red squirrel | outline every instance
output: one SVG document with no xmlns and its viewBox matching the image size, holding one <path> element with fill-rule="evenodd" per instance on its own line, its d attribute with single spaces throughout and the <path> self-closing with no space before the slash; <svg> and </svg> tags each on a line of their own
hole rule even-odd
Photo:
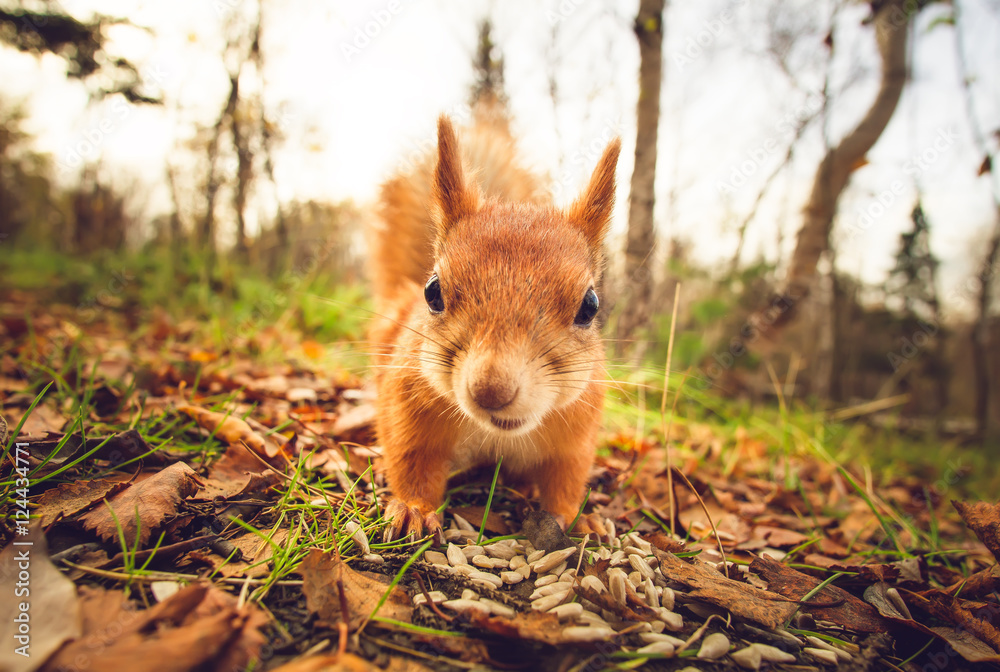
<svg viewBox="0 0 1000 672">
<path fill-rule="evenodd" d="M 461 147 L 449 118 L 439 117 L 437 158 L 382 185 L 379 222 L 371 236 L 376 313 L 370 332 L 378 391 L 376 432 L 383 449 L 383 466 L 393 495 L 385 511 L 388 538 L 442 531 L 438 515 L 450 473 L 501 460 L 504 477 L 537 485 L 542 507 L 555 515 L 563 526 L 575 518 L 584 498 L 603 409 L 604 350 L 597 320 L 603 244 L 613 208 L 620 139 L 609 142 L 583 194 L 565 211 L 547 204 L 536 179 L 516 162 L 510 137 L 500 125 L 481 123 L 470 129 Z"/>
</svg>

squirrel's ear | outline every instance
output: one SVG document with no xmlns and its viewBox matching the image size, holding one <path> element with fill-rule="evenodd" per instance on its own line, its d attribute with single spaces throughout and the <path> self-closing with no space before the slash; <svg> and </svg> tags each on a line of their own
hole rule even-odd
<svg viewBox="0 0 1000 672">
<path fill-rule="evenodd" d="M 615 199 L 615 174 L 621 147 L 620 138 L 615 138 L 608 144 L 591 177 L 585 192 L 573 203 L 568 212 L 568 218 L 579 226 L 593 249 L 600 249 L 610 221 Z"/>
<path fill-rule="evenodd" d="M 452 225 L 464 217 L 471 216 L 478 208 L 479 203 L 478 194 L 474 189 L 470 190 L 465 184 L 458 144 L 453 127 L 447 116 L 441 115 L 438 121 L 438 160 L 435 176 L 435 198 L 440 210 L 439 232 L 444 233 Z"/>
</svg>

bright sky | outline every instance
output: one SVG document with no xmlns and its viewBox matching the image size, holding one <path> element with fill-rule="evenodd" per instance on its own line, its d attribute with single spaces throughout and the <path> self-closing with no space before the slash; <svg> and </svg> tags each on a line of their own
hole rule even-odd
<svg viewBox="0 0 1000 672">
<path fill-rule="evenodd" d="M 377 0 L 373 1 L 264 0 L 265 101 L 287 137 L 276 159 L 280 198 L 371 201 L 379 184 L 401 161 L 433 141 L 435 116 L 446 110 L 461 119 L 469 87 L 478 18 L 493 16 L 494 38 L 503 51 L 515 131 L 528 161 L 553 179 L 557 202 L 566 203 L 580 189 L 608 136 L 620 132 L 624 143 L 615 231 L 624 231 L 635 131 L 638 49 L 630 27 L 638 3 L 592 0 L 530 1 Z M 736 224 L 747 214 L 765 178 L 784 157 L 797 116 L 814 113 L 820 100 L 822 51 L 814 38 L 792 52 L 798 90 L 765 53 L 766 26 L 784 26 L 796 31 L 829 15 L 828 3 L 785 0 L 776 16 L 767 15 L 774 3 L 742 0 L 675 0 L 667 11 L 656 214 L 661 232 L 690 241 L 695 258 L 705 264 L 726 264 L 736 248 Z M 64 0 L 63 8 L 82 18 L 94 11 L 124 17 L 153 30 L 112 29 L 112 50 L 143 66 L 144 78 L 170 102 L 165 109 L 130 106 L 118 98 L 89 106 L 81 86 L 65 82 L 62 60 L 0 51 L 4 94 L 27 102 L 39 147 L 54 154 L 64 179 L 73 179 L 78 158 L 101 159 L 115 177 L 148 185 L 147 214 L 168 207 L 163 175 L 164 156 L 192 133 L 192 123 L 213 124 L 229 88 L 222 60 L 225 21 L 236 13 L 254 10 L 251 0 Z M 869 155 L 869 164 L 856 172 L 840 206 L 838 264 L 872 282 L 881 282 L 892 263 L 900 232 L 907 229 L 918 177 L 933 230 L 932 248 L 941 259 L 945 298 L 968 276 L 994 218 L 987 177 L 975 177 L 981 158 L 972 147 L 956 72 L 953 28 L 928 26 L 944 7 L 923 11 L 914 56 L 914 78 L 884 136 Z M 817 122 L 797 148 L 792 168 L 779 176 L 749 228 L 743 260 L 767 257 L 788 259 L 804 201 L 823 147 Z M 834 90 L 840 91 L 828 119 L 834 141 L 853 126 L 876 92 L 878 64 L 870 28 L 859 28 L 867 3 L 857 3 L 841 11 L 833 73 Z M 978 116 L 990 131 L 1000 125 L 1000 8 L 995 0 L 964 0 L 970 60 L 975 71 Z M 556 108 L 548 87 L 551 72 L 557 80 Z M 961 297 L 945 304 L 961 310 Z"/>
</svg>

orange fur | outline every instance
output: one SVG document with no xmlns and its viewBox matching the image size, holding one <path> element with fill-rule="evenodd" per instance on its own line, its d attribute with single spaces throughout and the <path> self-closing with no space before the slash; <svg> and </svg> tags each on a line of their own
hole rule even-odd
<svg viewBox="0 0 1000 672">
<path fill-rule="evenodd" d="M 376 345 L 376 379 L 379 389 L 377 431 L 384 450 L 385 469 L 394 497 L 386 514 L 394 519 L 390 534 L 420 532 L 441 527 L 434 512 L 442 502 L 448 477 L 452 471 L 502 459 L 505 474 L 538 485 L 542 506 L 568 522 L 578 511 L 592 464 L 603 399 L 603 345 L 589 305 L 602 269 L 601 250 L 614 199 L 614 175 L 620 142 L 610 142 L 584 194 L 566 211 L 556 210 L 540 197 L 539 181 L 518 165 L 505 125 L 480 123 L 459 143 L 448 118 L 439 119 L 437 162 L 388 181 L 382 191 L 382 224 L 373 233 L 373 271 L 378 312 L 369 334 Z M 425 300 L 424 286 L 432 276 L 437 279 L 430 290 L 434 303 Z"/>
</svg>

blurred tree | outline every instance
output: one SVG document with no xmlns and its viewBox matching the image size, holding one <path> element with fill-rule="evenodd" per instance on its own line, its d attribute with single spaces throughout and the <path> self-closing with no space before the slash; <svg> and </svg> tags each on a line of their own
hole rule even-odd
<svg viewBox="0 0 1000 672">
<path fill-rule="evenodd" d="M 624 273 L 629 291 L 623 294 L 625 304 L 619 318 L 618 331 L 620 342 L 624 342 L 638 332 L 640 328 L 649 326 L 653 285 L 652 258 L 655 247 L 655 229 L 653 216 L 661 85 L 664 0 L 641 0 L 634 27 L 640 50 L 639 95 L 637 106 L 637 131 L 630 199 Z M 637 343 L 633 353 L 636 358 L 642 357 L 643 347 Z"/>
<path fill-rule="evenodd" d="M 948 404 L 948 368 L 945 363 L 943 349 L 944 337 L 939 332 L 943 327 L 937 288 L 937 272 L 940 262 L 930 249 L 930 227 L 919 199 L 911 213 L 913 229 L 900 235 L 900 248 L 897 253 L 894 267 L 890 270 L 886 283 L 887 298 L 897 297 L 902 303 L 901 309 L 904 331 L 903 338 L 912 340 L 915 334 L 923 332 L 922 338 L 930 338 L 931 342 L 923 356 L 919 358 L 923 374 L 932 379 L 935 385 L 936 407 L 942 413 Z M 890 353 L 890 362 L 900 379 L 906 374 L 899 371 L 900 366 L 914 367 L 915 358 L 902 362 L 892 361 L 895 353 Z"/>
<path fill-rule="evenodd" d="M 470 98 L 473 107 L 480 105 L 488 107 L 496 107 L 502 110 L 506 110 L 508 99 L 505 89 L 504 76 L 504 60 L 499 48 L 492 39 L 492 23 L 489 18 L 485 18 L 480 21 L 476 54 L 473 59 L 474 77 Z"/>
<path fill-rule="evenodd" d="M 70 78 L 101 83 L 90 93 L 99 99 L 111 94 L 121 94 L 131 103 L 158 104 L 162 101 L 143 92 L 143 83 L 138 68 L 127 59 L 107 53 L 105 28 L 115 25 L 133 25 L 127 19 L 115 18 L 95 13 L 92 19 L 85 23 L 62 11 L 57 3 L 44 0 L 40 3 L 41 10 L 26 9 L 24 0 L 17 0 L 13 9 L 0 8 L 0 41 L 24 52 L 39 55 L 51 53 L 63 58 L 67 64 L 66 75 Z"/>
<path fill-rule="evenodd" d="M 830 233 L 839 198 L 854 171 L 864 164 L 866 154 L 877 141 L 893 116 L 907 78 L 906 56 L 909 25 L 913 16 L 933 0 L 874 0 L 870 3 L 871 13 L 866 22 L 872 26 L 881 61 L 879 89 L 872 104 L 858 124 L 835 145 L 828 148 L 816 171 L 811 192 L 804 210 L 803 224 L 799 230 L 796 246 L 787 271 L 781 296 L 771 301 L 771 305 L 757 312 L 751 319 L 764 332 L 778 331 L 794 317 L 798 303 L 807 297 L 816 278 L 819 260 L 830 249 Z M 775 305 L 780 307 L 778 318 L 774 318 Z"/>
<path fill-rule="evenodd" d="M 983 157 L 978 169 L 978 177 L 988 179 L 994 208 L 994 224 L 984 254 L 977 268 L 976 279 L 978 287 L 975 324 L 971 334 L 971 347 L 975 392 L 975 417 L 977 434 L 982 436 L 1000 433 L 1000 422 L 989 413 L 994 383 L 990 380 L 991 362 L 990 313 L 993 304 L 993 291 L 1000 269 L 1000 178 L 992 168 L 997 165 L 995 144 L 991 146 L 977 112 L 973 87 L 978 78 L 970 68 L 967 60 L 962 9 L 963 2 L 954 0 L 951 21 L 955 28 L 955 43 L 959 80 L 962 87 L 967 120 L 976 147 Z M 996 139 L 1000 139 L 1000 129 L 997 120 L 991 120 L 990 126 Z M 989 104 L 987 108 L 995 112 L 995 106 Z"/>
<path fill-rule="evenodd" d="M 51 159 L 32 150 L 30 146 L 31 137 L 22 129 L 26 115 L 20 107 L 0 104 L 0 244 L 11 244 L 23 234 L 38 236 L 37 242 L 41 242 L 48 235 L 52 233 L 46 224 L 51 218 L 51 202 L 55 200 L 50 179 Z"/>
</svg>

